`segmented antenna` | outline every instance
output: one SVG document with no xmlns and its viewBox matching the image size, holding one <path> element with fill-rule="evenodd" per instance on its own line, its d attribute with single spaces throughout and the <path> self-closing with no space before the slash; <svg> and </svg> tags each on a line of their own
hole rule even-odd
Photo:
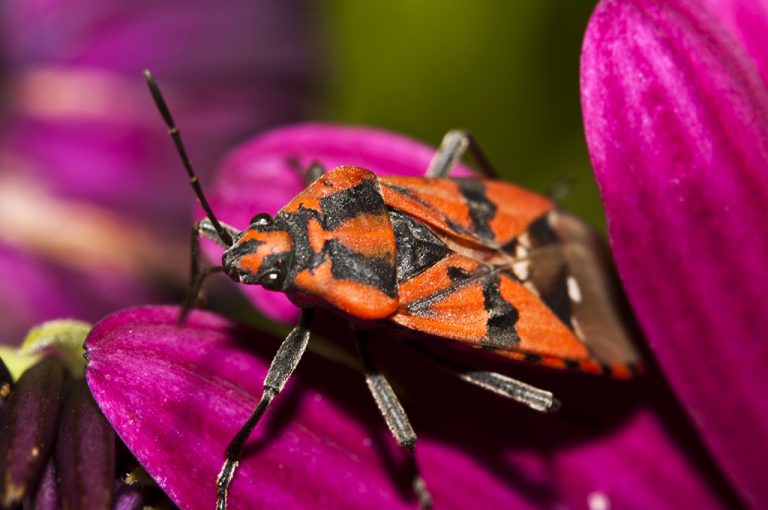
<svg viewBox="0 0 768 510">
<path fill-rule="evenodd" d="M 158 110 L 168 128 L 168 132 L 172 139 L 186 171 L 189 177 L 189 181 L 195 193 L 200 204 L 204 210 L 222 242 L 228 246 L 232 246 L 234 241 L 230 234 L 220 223 L 214 214 L 205 196 L 194 171 L 181 138 L 179 130 L 176 126 L 174 120 L 158 86 L 152 75 L 147 68 L 144 73 L 149 89 Z"/>
</svg>

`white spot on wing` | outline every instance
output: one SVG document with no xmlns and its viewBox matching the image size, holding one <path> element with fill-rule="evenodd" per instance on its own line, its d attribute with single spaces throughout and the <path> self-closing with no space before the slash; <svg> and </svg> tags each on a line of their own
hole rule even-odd
<svg viewBox="0 0 768 510">
<path fill-rule="evenodd" d="M 571 300 L 576 303 L 580 303 L 582 299 L 581 289 L 578 283 L 574 277 L 568 276 L 566 280 L 568 294 Z"/>
<path fill-rule="evenodd" d="M 512 264 L 512 269 L 515 275 L 522 281 L 528 281 L 530 274 L 530 266 L 529 261 L 525 260 L 526 261 L 519 261 Z"/>
</svg>

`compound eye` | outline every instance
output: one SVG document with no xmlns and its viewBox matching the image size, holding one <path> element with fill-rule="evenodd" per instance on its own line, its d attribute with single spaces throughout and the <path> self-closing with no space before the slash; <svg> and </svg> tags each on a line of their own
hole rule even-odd
<svg viewBox="0 0 768 510">
<path fill-rule="evenodd" d="M 265 213 L 259 213 L 252 217 L 249 223 L 253 226 L 262 227 L 267 227 L 273 225 L 273 218 L 269 214 Z"/>
<path fill-rule="evenodd" d="M 259 284 L 265 288 L 269 290 L 280 290 L 283 282 L 284 277 L 283 272 L 277 269 L 273 269 L 265 273 L 259 280 Z"/>
</svg>

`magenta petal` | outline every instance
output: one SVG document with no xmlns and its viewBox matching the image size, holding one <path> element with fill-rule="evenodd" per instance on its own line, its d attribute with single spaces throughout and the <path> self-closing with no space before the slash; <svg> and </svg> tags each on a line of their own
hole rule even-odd
<svg viewBox="0 0 768 510">
<path fill-rule="evenodd" d="M 436 149 L 395 133 L 370 128 L 315 124 L 300 124 L 270 131 L 251 140 L 232 153 L 218 170 L 216 182 L 211 191 L 211 202 L 215 212 L 221 216 L 221 220 L 238 228 L 246 228 L 251 217 L 260 212 L 274 214 L 305 187 L 302 177 L 296 167 L 306 169 L 314 162 L 320 163 L 327 171 L 341 165 L 361 166 L 381 175 L 423 175 Z M 256 286 L 241 286 L 242 289 L 262 312 L 275 319 L 293 323 L 299 317 L 296 308 L 281 294 L 268 291 Z M 212 247 L 207 251 L 213 260 L 219 260 L 221 251 Z M 470 171 L 462 166 L 455 175 L 468 175 Z"/>
<path fill-rule="evenodd" d="M 650 407 L 636 414 L 632 409 L 638 394 L 629 383 L 534 373 L 534 382 L 554 388 L 566 403 L 562 412 L 544 416 L 466 384 L 386 335 L 372 337 L 374 353 L 395 384 L 420 438 L 416 452 L 425 478 L 440 509 L 494 508 L 517 509 L 552 508 L 584 508 L 591 498 L 603 496 L 617 508 L 681 508 L 687 504 L 704 509 L 724 508 L 716 479 L 702 475 L 694 457 L 669 434 L 669 424 Z M 95 327 L 86 344 L 90 362 L 86 374 L 95 399 L 133 454 L 181 508 L 212 509 L 215 477 L 221 465 L 223 449 L 257 402 L 268 362 L 279 340 L 240 328 L 209 313 L 193 312 L 184 327 L 176 327 L 178 307 L 132 309 L 110 316 Z M 412 509 L 416 506 L 407 484 L 407 469 L 365 387 L 362 375 L 308 353 L 250 441 L 230 494 L 231 508 L 321 508 Z M 642 391 L 655 405 L 665 400 L 664 393 Z"/>
<path fill-rule="evenodd" d="M 704 0 L 704 4 L 744 47 L 749 55 L 755 62 L 764 81 L 768 86 L 768 1 L 764 0 Z"/>
<path fill-rule="evenodd" d="M 209 509 L 214 507 L 214 483 L 222 462 L 225 447 L 257 403 L 269 357 L 277 348 L 277 339 L 236 329 L 232 324 L 209 313 L 193 311 L 184 326 L 177 327 L 178 307 L 133 309 L 110 316 L 95 326 L 86 344 L 89 360 L 86 376 L 95 399 L 126 445 L 170 497 L 184 509 Z M 247 453 L 230 490 L 230 508 L 354 508 L 411 509 L 415 504 L 397 490 L 397 477 L 389 472 L 366 421 L 357 419 L 325 393 L 302 383 L 303 375 L 298 375 L 287 387 L 247 445 Z M 423 444 L 424 469 L 429 469 L 436 501 L 441 502 L 440 508 L 467 508 L 468 499 L 486 508 L 513 508 L 517 493 L 464 453 L 433 441 Z M 298 371 L 312 374 L 312 361 L 303 360 Z M 362 375 L 350 374 L 359 378 L 356 393 L 366 397 Z M 324 371 L 323 379 L 333 379 L 332 369 Z M 373 404 L 366 398 L 363 404 L 373 412 Z"/>
<path fill-rule="evenodd" d="M 183 280 L 180 261 L 187 253 L 190 212 L 194 198 L 187 188 L 181 164 L 145 85 L 141 70 L 150 66 L 162 85 L 201 179 L 210 174 L 222 154 L 256 130 L 302 118 L 319 66 L 307 1 L 274 2 L 266 0 L 173 0 L 160 2 L 104 0 L 33 0 L 4 2 L 0 6 L 0 59 L 4 69 L 0 94 L 0 223 L 9 226 L 0 238 L 0 314 L 0 342 L 14 344 L 34 323 L 67 316 L 93 321 L 127 305 L 165 300 Z M 144 241 L 130 240 L 140 233 Z"/>
<path fill-rule="evenodd" d="M 115 1 L 77 0 L 71 2 L 32 0 L 5 4 L 0 22 L 12 94 L 5 103 L 13 107 L 0 140 L 0 147 L 24 163 L 18 170 L 25 178 L 38 178 L 62 195 L 93 202 L 143 220 L 166 226 L 184 224 L 192 199 L 179 191 L 185 181 L 172 171 L 179 164 L 143 82 L 141 70 L 151 66 L 162 84 L 200 172 L 206 173 L 226 149 L 257 128 L 300 119 L 313 68 L 306 13 L 300 3 L 235 0 L 223 4 L 210 0 L 128 3 Z"/>
<path fill-rule="evenodd" d="M 768 237 L 765 233 L 765 205 L 768 201 L 768 93 L 750 61 L 724 32 L 697 4 L 680 1 L 633 0 L 601 2 L 593 16 L 585 40 L 582 59 L 582 100 L 590 154 L 608 215 L 610 235 L 617 264 L 635 312 L 671 384 L 698 427 L 702 437 L 742 496 L 755 507 L 768 506 L 768 407 L 764 404 L 768 385 L 768 352 L 765 290 L 768 286 Z"/>
</svg>

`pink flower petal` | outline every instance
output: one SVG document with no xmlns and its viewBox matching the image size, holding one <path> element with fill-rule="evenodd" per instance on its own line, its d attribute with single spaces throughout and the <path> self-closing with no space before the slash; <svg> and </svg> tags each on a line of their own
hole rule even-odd
<svg viewBox="0 0 768 510">
<path fill-rule="evenodd" d="M 318 69 L 309 28 L 310 21 L 303 2 L 184 0 L 127 2 L 112 0 L 33 0 L 4 2 L 0 19 L 3 71 L 0 136 L 0 212 L 0 223 L 9 226 L 0 237 L 0 305 L 7 312 L 0 317 L 0 342 L 13 343 L 37 322 L 66 316 L 95 321 L 111 311 L 134 304 L 163 300 L 177 293 L 186 270 L 178 271 L 186 251 L 193 195 L 189 194 L 179 161 L 145 85 L 141 70 L 150 66 L 161 83 L 200 175 L 209 175 L 223 153 L 254 130 L 299 119 L 304 112 L 310 86 Z M 126 254 L 135 250 L 162 254 L 153 260 Z M 112 257 L 84 256 L 82 250 L 114 253 Z M 138 229 L 146 241 L 129 240 Z M 9 204 L 8 193 L 27 207 Z M 116 247 L 116 236 L 126 239 L 125 245 Z M 117 225 L 104 223 L 117 217 Z"/>
<path fill-rule="evenodd" d="M 744 47 L 749 55 L 755 62 L 764 82 L 768 85 L 768 0 L 704 0 L 703 3 L 712 13 L 731 33 Z"/>
<path fill-rule="evenodd" d="M 153 477 L 180 507 L 207 509 L 214 507 L 215 482 L 226 445 L 257 404 L 270 353 L 276 349 L 278 340 L 238 329 L 232 324 L 209 313 L 193 312 L 184 326 L 177 326 L 178 307 L 132 309 L 109 317 L 95 327 L 86 344 L 89 360 L 86 377 L 96 400 L 125 443 Z M 356 410 L 340 405 L 315 378 L 305 376 L 319 363 L 304 359 L 300 372 L 279 399 L 246 447 L 246 454 L 230 491 L 230 508 L 413 508 L 408 491 L 403 496 L 397 488 L 399 459 L 391 474 L 381 459 L 383 445 Z M 434 495 L 441 508 L 466 508 L 467 498 L 484 507 L 509 507 L 518 496 L 467 456 L 433 442 L 424 445 L 424 469 L 430 469 L 429 481 L 451 474 L 450 480 L 433 484 Z M 362 376 L 358 376 L 354 400 L 367 396 Z M 331 370 L 316 370 L 341 389 Z M 374 412 L 373 402 L 364 402 L 368 410 Z M 342 376 L 344 382 L 356 373 Z M 396 460 L 399 452 L 388 453 Z"/>
<path fill-rule="evenodd" d="M 607 211 L 610 234 L 617 265 L 638 318 L 672 386 L 696 424 L 704 440 L 744 499 L 756 507 L 768 505 L 768 464 L 764 452 L 768 451 L 768 410 L 763 401 L 768 388 L 765 295 L 768 284 L 768 238 L 763 227 L 765 205 L 768 198 L 768 93 L 752 64 L 705 10 L 687 1 L 630 0 L 601 2 L 593 16 L 586 35 L 582 59 L 582 102 L 591 157 Z"/>
<path fill-rule="evenodd" d="M 438 509 L 494 508 L 517 509 L 552 508 L 585 508 L 590 500 L 603 497 L 619 508 L 680 508 L 688 504 L 701 509 L 725 508 L 728 494 L 691 447 L 681 447 L 674 434 L 690 434 L 659 405 L 670 400 L 658 387 L 569 374 L 523 370 L 534 382 L 557 390 L 565 403 L 562 413 L 543 415 L 466 384 L 388 334 L 372 336 L 372 350 L 396 387 L 419 435 L 417 457 Z M 224 448 L 256 404 L 267 365 L 279 340 L 234 325 L 209 313 L 193 311 L 185 325 L 177 327 L 178 307 L 130 309 L 107 318 L 95 327 L 86 343 L 89 363 L 85 374 L 95 399 L 132 453 L 178 505 L 186 509 L 209 509 L 213 507 L 215 478 L 222 464 Z M 361 508 L 412 509 L 417 506 L 408 488 L 406 465 L 366 389 L 362 375 L 308 352 L 290 382 L 252 435 L 230 493 L 230 508 Z M 348 334 L 334 338 L 342 349 L 352 348 Z"/>
<path fill-rule="evenodd" d="M 183 187 L 185 181 L 172 171 L 180 165 L 143 82 L 142 70 L 150 66 L 164 86 L 179 124 L 189 141 L 192 157 L 203 174 L 209 172 L 222 153 L 253 130 L 298 119 L 306 103 L 306 90 L 313 68 L 305 13 L 297 3 L 235 0 L 224 4 L 207 0 L 129 3 L 110 1 L 78 0 L 71 2 L 33 0 L 6 5 L 0 22 L 12 85 L 7 103 L 13 106 L 0 141 L 0 151 L 8 151 L 23 164 L 17 171 L 26 177 L 40 178 L 62 195 L 84 199 L 156 224 L 175 225 L 188 221 L 188 206 L 193 202 L 186 194 L 173 192 Z"/>
</svg>

